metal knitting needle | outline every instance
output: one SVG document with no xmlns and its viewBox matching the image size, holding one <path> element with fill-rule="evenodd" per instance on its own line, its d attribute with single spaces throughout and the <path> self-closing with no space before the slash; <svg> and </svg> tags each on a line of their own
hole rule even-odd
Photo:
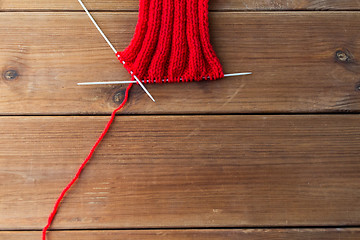
<svg viewBox="0 0 360 240">
<path fill-rule="evenodd" d="M 107 81 L 105 82 L 86 82 L 78 83 L 76 84 L 80 86 L 89 85 L 100 85 L 117 84 L 122 84 L 137 83 L 137 81 Z M 250 75 L 253 73 L 251 72 L 243 72 L 245 73 L 240 73 L 224 74 L 224 77 L 230 77 L 239 76 Z M 164 79 L 161 81 L 166 82 L 168 81 L 168 79 Z M 148 82 L 148 80 L 143 80 L 143 82 Z"/>
<path fill-rule="evenodd" d="M 108 44 L 115 54 L 118 52 L 114 47 L 106 36 L 96 22 L 85 6 L 81 0 L 78 0 L 78 1 L 86 13 L 97 29 Z M 136 81 L 146 93 L 150 98 L 151 100 L 155 102 L 155 100 L 151 95 L 149 92 L 137 77 L 137 76 L 132 73 L 131 73 L 135 79 Z"/>
</svg>

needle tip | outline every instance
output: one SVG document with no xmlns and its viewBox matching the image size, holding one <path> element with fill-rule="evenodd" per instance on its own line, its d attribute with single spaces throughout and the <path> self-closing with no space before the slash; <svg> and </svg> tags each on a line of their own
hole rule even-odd
<svg viewBox="0 0 360 240">
<path fill-rule="evenodd" d="M 156 102 L 154 98 L 150 95 L 148 95 L 153 102 Z"/>
</svg>

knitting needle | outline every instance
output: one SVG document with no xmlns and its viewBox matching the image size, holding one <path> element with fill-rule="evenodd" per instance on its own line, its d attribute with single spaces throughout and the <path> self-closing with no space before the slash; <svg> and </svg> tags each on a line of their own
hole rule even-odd
<svg viewBox="0 0 360 240">
<path fill-rule="evenodd" d="M 89 12 L 86 7 L 83 3 L 82 0 L 78 0 L 78 1 L 88 16 L 95 26 L 107 43 L 116 55 L 117 51 L 118 52 L 103 32 L 92 16 Z M 132 73 L 131 73 L 135 79 L 136 81 L 146 93 L 150 98 L 151 100 L 155 102 L 155 100 L 151 95 L 149 92 L 137 77 L 137 76 Z"/>
<path fill-rule="evenodd" d="M 100 85 L 117 84 L 122 84 L 137 83 L 137 81 L 108 81 L 106 82 L 86 82 L 78 83 L 76 84 L 80 86 L 89 85 Z M 251 72 L 246 72 L 244 73 L 240 73 L 224 74 L 224 77 L 232 77 L 237 76 L 250 75 L 253 73 Z M 164 78 L 163 82 L 167 82 L 168 81 L 167 79 L 165 80 Z M 143 80 L 143 82 L 148 82 L 148 80 Z"/>
</svg>

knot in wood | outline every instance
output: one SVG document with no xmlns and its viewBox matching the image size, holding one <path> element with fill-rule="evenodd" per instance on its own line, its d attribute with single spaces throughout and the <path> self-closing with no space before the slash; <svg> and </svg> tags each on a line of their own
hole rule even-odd
<svg viewBox="0 0 360 240">
<path fill-rule="evenodd" d="M 336 59 L 341 62 L 349 62 L 350 60 L 350 56 L 345 52 L 341 50 L 340 50 L 336 52 Z"/>
<path fill-rule="evenodd" d="M 117 92 L 116 92 L 113 97 L 113 102 L 117 104 L 121 104 L 123 100 L 125 97 L 125 92 L 121 90 Z"/>
<path fill-rule="evenodd" d="M 5 71 L 3 75 L 5 80 L 9 80 L 10 81 L 16 79 L 18 76 L 18 74 L 16 70 L 9 70 Z"/>
<path fill-rule="evenodd" d="M 360 92 L 360 82 L 358 82 L 355 87 L 355 90 L 359 92 Z"/>
</svg>

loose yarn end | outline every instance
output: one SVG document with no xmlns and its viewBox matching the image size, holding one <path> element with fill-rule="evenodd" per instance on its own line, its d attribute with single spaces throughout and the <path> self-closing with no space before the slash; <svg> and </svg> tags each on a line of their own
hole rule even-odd
<svg viewBox="0 0 360 240">
<path fill-rule="evenodd" d="M 125 96 L 123 101 L 112 113 L 110 119 L 106 125 L 103 131 L 91 149 L 88 155 L 79 168 L 73 178 L 63 190 L 54 205 L 53 210 L 49 216 L 48 219 L 47 225 L 43 228 L 42 235 L 42 240 L 46 240 L 46 234 L 56 214 L 58 209 L 61 202 L 68 190 L 69 190 L 79 177 L 85 166 L 89 161 L 92 157 L 96 149 L 100 143 L 107 133 L 109 129 L 115 118 L 117 112 L 123 108 L 127 101 L 129 96 L 129 92 L 133 84 L 132 83 L 127 86 L 125 93 Z"/>
</svg>

